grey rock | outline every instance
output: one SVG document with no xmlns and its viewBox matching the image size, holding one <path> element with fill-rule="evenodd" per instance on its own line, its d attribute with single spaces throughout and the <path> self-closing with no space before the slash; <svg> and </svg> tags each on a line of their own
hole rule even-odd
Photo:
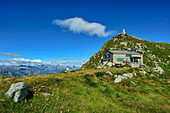
<svg viewBox="0 0 170 113">
<path fill-rule="evenodd" d="M 13 100 L 14 102 L 18 102 L 24 99 L 24 97 L 25 99 L 28 93 L 27 87 L 26 86 L 24 82 L 19 82 L 17 83 L 13 83 L 9 89 L 5 94 L 6 96 L 11 98 L 14 97 Z"/>
<path fill-rule="evenodd" d="M 134 73 L 133 72 L 134 76 L 138 76 L 136 75 L 138 74 Z"/>
<path fill-rule="evenodd" d="M 153 68 L 154 72 L 156 72 L 160 74 L 163 74 L 164 72 L 164 71 L 161 67 L 157 66 L 156 68 Z"/>
<path fill-rule="evenodd" d="M 144 45 L 144 48 L 147 49 L 147 47 L 148 46 Z"/>
<path fill-rule="evenodd" d="M 112 76 L 113 74 L 109 71 L 106 72 L 106 73 Z"/>
<path fill-rule="evenodd" d="M 116 83 L 122 82 L 121 81 L 122 79 L 121 78 L 117 78 L 113 81 Z"/>
<path fill-rule="evenodd" d="M 140 67 L 141 71 L 139 71 L 145 75 L 147 72 L 142 68 L 141 69 Z"/>
<path fill-rule="evenodd" d="M 136 84 L 132 81 L 131 82 L 132 84 Z"/>
<path fill-rule="evenodd" d="M 109 67 L 113 66 L 113 63 L 112 62 L 108 62 L 107 64 Z"/>
<path fill-rule="evenodd" d="M 128 78 L 132 78 L 133 76 L 133 74 L 131 73 L 126 73 L 128 74 L 123 74 L 123 76 L 127 79 Z"/>
<path fill-rule="evenodd" d="M 154 61 L 154 64 L 157 68 L 158 66 L 158 65 L 156 61 Z"/>
<path fill-rule="evenodd" d="M 127 46 L 127 42 L 120 42 L 120 46 L 121 45 Z"/>
<path fill-rule="evenodd" d="M 133 77 L 133 74 L 131 73 L 126 73 L 128 74 L 118 75 L 113 75 L 117 78 L 114 80 L 114 83 L 118 83 L 122 81 L 120 80 L 131 78 Z"/>
<path fill-rule="evenodd" d="M 159 74 L 163 74 L 164 72 L 164 71 L 161 67 L 157 67 L 159 72 Z"/>
<path fill-rule="evenodd" d="M 154 77 L 153 73 L 152 75 L 151 73 L 151 77 Z"/>
<path fill-rule="evenodd" d="M 13 100 L 14 102 L 18 102 L 26 98 L 26 97 L 28 93 L 27 88 L 25 88 L 16 92 Z"/>
</svg>

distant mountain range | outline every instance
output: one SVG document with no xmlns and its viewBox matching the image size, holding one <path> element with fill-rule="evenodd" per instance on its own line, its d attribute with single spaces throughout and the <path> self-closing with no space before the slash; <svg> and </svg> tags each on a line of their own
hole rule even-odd
<svg viewBox="0 0 170 113">
<path fill-rule="evenodd" d="M 11 66 L 7 66 L 4 65 L 0 66 L 0 75 L 13 76 L 17 77 L 18 75 L 18 77 L 30 75 L 43 75 L 53 73 L 59 73 L 63 71 L 64 71 L 69 68 L 69 69 L 74 70 L 79 69 L 79 67 L 73 66 L 74 67 L 67 66 L 67 67 L 55 65 L 43 65 L 31 66 L 27 65 Z"/>
</svg>

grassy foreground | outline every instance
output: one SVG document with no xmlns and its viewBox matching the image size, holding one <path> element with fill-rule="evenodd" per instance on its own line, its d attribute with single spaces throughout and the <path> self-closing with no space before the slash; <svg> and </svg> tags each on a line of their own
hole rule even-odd
<svg viewBox="0 0 170 113">
<path fill-rule="evenodd" d="M 18 77 L 12 77 L 0 76 L 0 113 L 15 112 L 21 113 L 26 112 L 55 112 L 61 113 L 70 112 L 75 113 L 79 112 L 83 113 L 92 112 L 104 112 L 108 113 L 113 112 L 127 112 L 131 113 L 136 112 L 159 112 L 168 113 L 170 110 L 170 84 L 169 80 L 162 76 L 156 76 L 152 77 L 148 74 L 144 75 L 137 70 L 139 69 L 132 69 L 128 67 L 122 68 L 110 68 L 105 70 L 93 69 L 75 71 L 64 73 L 53 74 L 37 76 L 31 76 L 16 78 Z M 20 81 L 24 81 L 28 87 L 29 93 L 28 98 L 18 103 L 13 103 L 12 99 L 6 98 L 4 94 L 9 88 L 11 84 Z M 136 73 L 136 76 L 134 76 L 130 79 L 126 79 L 121 82 L 117 84 L 114 83 L 114 76 L 108 75 L 106 72 L 108 71 L 112 72 L 115 76 L 115 74 L 129 73 L 129 72 Z M 52 94 L 51 96 L 45 95 L 41 92 L 46 92 Z"/>
</svg>

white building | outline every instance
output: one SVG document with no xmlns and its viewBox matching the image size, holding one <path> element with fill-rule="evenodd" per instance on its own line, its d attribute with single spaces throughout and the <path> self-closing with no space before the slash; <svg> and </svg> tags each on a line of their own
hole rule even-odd
<svg viewBox="0 0 170 113">
<path fill-rule="evenodd" d="M 102 64 L 105 62 L 110 62 L 114 64 L 115 65 L 123 65 L 128 64 L 133 67 L 138 67 L 143 64 L 143 53 L 139 52 L 130 51 L 124 50 L 107 50 L 105 54 L 104 55 L 101 60 Z"/>
</svg>

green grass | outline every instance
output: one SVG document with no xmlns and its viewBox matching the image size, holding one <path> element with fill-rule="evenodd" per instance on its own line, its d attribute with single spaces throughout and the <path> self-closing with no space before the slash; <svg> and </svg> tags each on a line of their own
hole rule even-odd
<svg viewBox="0 0 170 113">
<path fill-rule="evenodd" d="M 10 77 L 0 76 L 0 99 L 4 99 L 6 101 L 0 101 L 0 113 L 14 112 L 18 113 L 19 112 L 59 112 L 69 112 L 74 113 L 81 112 L 79 113 L 96 112 L 102 113 L 105 112 L 109 113 L 112 112 L 124 112 L 128 113 L 139 112 L 153 112 L 158 113 L 162 112 L 167 113 L 170 111 L 170 86 L 169 88 L 170 83 L 167 79 L 163 78 L 156 77 L 152 77 L 138 73 L 138 69 L 120 68 L 118 69 L 114 68 L 110 68 L 106 70 L 97 69 L 71 72 L 64 73 L 35 76 L 30 76 L 18 78 L 16 77 Z M 12 83 L 19 81 L 24 81 L 28 88 L 29 92 L 29 96 L 24 100 L 18 103 L 13 103 L 12 99 L 6 98 L 4 94 L 9 88 Z M 113 73 L 124 73 L 130 71 L 137 73 L 137 75 L 130 79 L 126 79 L 121 82 L 117 84 L 114 83 L 114 78 L 106 74 L 108 70 Z M 45 96 L 40 93 L 45 92 L 52 94 L 52 96 Z M 4 79 L 8 79 L 9 83 L 3 83 Z M 32 95 L 34 94 L 38 95 L 37 97 Z M 41 87 L 40 91 L 37 90 Z"/>
</svg>

